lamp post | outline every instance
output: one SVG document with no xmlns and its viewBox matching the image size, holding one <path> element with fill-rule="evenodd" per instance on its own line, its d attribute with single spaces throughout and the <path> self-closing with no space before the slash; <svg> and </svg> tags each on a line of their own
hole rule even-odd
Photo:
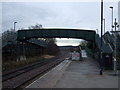
<svg viewBox="0 0 120 90">
<path fill-rule="evenodd" d="M 17 22 L 14 22 L 14 33 L 15 31 L 15 27 Z"/>
<path fill-rule="evenodd" d="M 103 19 L 104 23 L 104 35 L 105 33 L 105 18 Z"/>
<path fill-rule="evenodd" d="M 112 29 L 113 23 L 113 7 L 112 6 L 108 7 L 112 10 L 112 18 L 111 18 L 112 20 L 111 29 L 113 33 L 113 27 Z"/>
<path fill-rule="evenodd" d="M 18 42 L 17 40 L 17 46 L 16 51 L 17 59 L 17 63 L 19 60 L 19 47 Z M 16 23 L 18 22 L 14 22 L 14 26 L 13 35 L 13 40 L 15 40 L 16 32 L 15 34 Z"/>
<path fill-rule="evenodd" d="M 98 34 L 98 29 L 96 29 L 96 33 Z"/>
<path fill-rule="evenodd" d="M 118 23 L 116 21 L 116 17 L 115 20 L 114 25 L 111 26 L 114 28 L 115 28 L 115 44 L 114 48 L 115 46 L 114 54 L 114 58 L 113 62 L 114 66 L 114 74 L 116 77 L 117 73 L 117 59 L 116 55 L 117 57 L 116 52 L 117 47 L 116 43 L 117 45 L 116 40 L 117 37 L 116 32 L 116 28 L 119 27 Z"/>
</svg>

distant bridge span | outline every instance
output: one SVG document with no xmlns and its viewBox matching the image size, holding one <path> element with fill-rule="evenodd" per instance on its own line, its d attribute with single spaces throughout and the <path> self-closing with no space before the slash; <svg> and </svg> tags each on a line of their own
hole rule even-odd
<svg viewBox="0 0 120 90">
<path fill-rule="evenodd" d="M 22 30 L 18 30 L 17 40 L 27 40 L 33 38 L 72 38 L 83 39 L 89 41 L 93 41 L 94 43 L 95 39 L 96 32 L 93 30 L 78 29 L 58 29 L 60 28 L 56 29 L 52 29 L 50 28 L 48 29 L 30 29 Z"/>
</svg>

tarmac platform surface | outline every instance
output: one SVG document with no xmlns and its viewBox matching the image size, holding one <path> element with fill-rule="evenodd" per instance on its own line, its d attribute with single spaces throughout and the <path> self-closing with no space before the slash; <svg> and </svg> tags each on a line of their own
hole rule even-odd
<svg viewBox="0 0 120 90">
<path fill-rule="evenodd" d="M 25 88 L 118 88 L 118 76 L 115 76 L 113 75 L 113 71 L 108 71 L 106 69 L 103 73 L 103 75 L 99 75 L 99 71 L 100 71 L 98 63 L 94 60 L 88 57 L 84 57 L 84 60 L 82 61 L 77 61 L 65 60 L 57 66 L 47 73 L 41 77 L 37 80 L 32 83 L 28 86 Z"/>
</svg>

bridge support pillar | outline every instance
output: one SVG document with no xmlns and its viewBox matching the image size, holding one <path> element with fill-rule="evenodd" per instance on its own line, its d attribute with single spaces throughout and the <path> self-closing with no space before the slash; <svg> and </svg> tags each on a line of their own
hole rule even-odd
<svg viewBox="0 0 120 90">
<path fill-rule="evenodd" d="M 17 41 L 17 50 L 16 48 L 17 56 L 17 62 L 20 61 L 20 43 L 21 42 Z"/>
<path fill-rule="evenodd" d="M 17 41 L 17 63 L 19 61 L 26 60 L 25 52 L 24 43 L 24 42 Z"/>
<path fill-rule="evenodd" d="M 22 59 L 20 60 L 26 60 L 25 49 L 25 44 L 26 43 L 22 42 Z"/>
</svg>

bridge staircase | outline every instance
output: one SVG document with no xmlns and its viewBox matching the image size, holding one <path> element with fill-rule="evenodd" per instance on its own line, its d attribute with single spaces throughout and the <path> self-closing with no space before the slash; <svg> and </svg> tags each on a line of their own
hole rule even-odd
<svg viewBox="0 0 120 90">
<path fill-rule="evenodd" d="M 111 32 L 106 32 L 103 37 L 105 39 L 106 43 L 110 44 L 111 47 L 112 47 L 113 50 L 113 58 L 115 53 L 115 33 L 111 33 Z M 117 37 L 116 37 L 116 48 L 118 48 L 116 49 L 117 68 L 120 69 L 120 36 L 117 34 Z M 118 32 L 117 32 L 118 33 Z"/>
<path fill-rule="evenodd" d="M 108 42 L 107 44 L 104 38 L 102 38 L 102 48 L 101 45 L 101 38 L 97 33 L 95 36 L 95 42 L 97 47 L 99 51 L 99 62 L 101 60 L 100 57 L 100 53 L 102 49 L 102 56 L 104 63 L 103 61 L 104 65 L 104 68 L 107 69 L 112 69 L 112 68 L 113 64 L 112 66 L 113 62 L 112 63 L 113 57 L 112 56 L 113 50 L 110 44 Z"/>
</svg>

